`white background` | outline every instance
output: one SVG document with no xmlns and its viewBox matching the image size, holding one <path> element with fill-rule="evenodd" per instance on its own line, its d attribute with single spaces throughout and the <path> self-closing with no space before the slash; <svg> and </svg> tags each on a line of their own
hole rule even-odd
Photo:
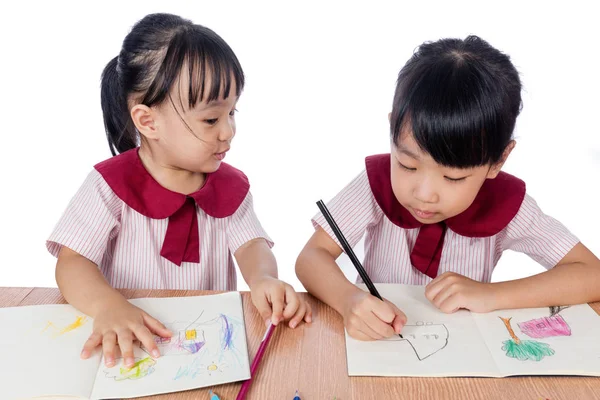
<svg viewBox="0 0 600 400">
<path fill-rule="evenodd" d="M 529 191 L 545 212 L 564 222 L 595 254 L 600 254 L 598 194 L 600 163 L 598 48 L 600 29 L 590 3 L 570 1 L 564 7 L 538 3 L 504 1 L 491 8 L 483 2 L 427 2 L 364 2 L 359 5 L 328 2 L 270 3 L 218 1 L 175 2 L 166 0 L 137 2 L 11 2 L 0 5 L 2 103 L 0 109 L 2 156 L 0 160 L 2 225 L 0 245 L 0 286 L 54 286 L 54 259 L 45 250 L 45 241 L 68 202 L 94 164 L 110 156 L 104 135 L 99 98 L 100 73 L 107 62 L 118 54 L 122 40 L 136 21 L 151 12 L 172 12 L 212 28 L 226 40 L 238 55 L 247 76 L 247 85 L 238 107 L 238 134 L 226 161 L 245 171 L 250 178 L 258 216 L 275 242 L 281 277 L 301 289 L 293 271 L 296 257 L 313 230 L 309 219 L 317 211 L 316 200 L 328 200 L 361 170 L 366 155 L 388 151 L 388 122 L 396 76 L 413 51 L 422 41 L 476 34 L 510 55 L 520 72 L 524 86 L 524 110 L 517 123 L 517 146 L 504 169 L 527 181 Z M 506 253 L 499 264 L 493 280 L 511 279 L 542 271 L 541 267 L 524 255 Z M 347 262 L 344 269 L 355 276 Z"/>
</svg>

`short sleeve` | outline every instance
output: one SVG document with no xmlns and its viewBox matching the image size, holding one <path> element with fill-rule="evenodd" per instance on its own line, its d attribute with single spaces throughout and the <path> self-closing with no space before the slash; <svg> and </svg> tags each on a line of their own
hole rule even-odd
<svg viewBox="0 0 600 400">
<path fill-rule="evenodd" d="M 547 269 L 553 268 L 579 241 L 565 226 L 553 218 L 543 213 L 533 198 L 526 194 L 518 213 L 504 230 L 499 234 L 502 250 L 511 250 L 521 252 L 527 255 Z"/>
<path fill-rule="evenodd" d="M 273 247 L 274 244 L 263 228 L 253 208 L 253 200 L 250 190 L 241 205 L 234 214 L 229 217 L 229 222 L 227 226 L 228 231 L 227 233 L 228 237 L 229 249 L 233 253 L 244 244 L 253 239 L 260 238 L 264 238 L 269 246 Z"/>
<path fill-rule="evenodd" d="M 366 169 L 355 178 L 327 204 L 327 208 L 349 244 L 353 248 L 361 239 L 369 226 L 378 223 L 382 217 L 383 213 L 377 204 L 370 187 Z M 320 212 L 313 217 L 312 221 L 314 228 L 320 227 L 343 249 L 340 242 L 323 216 Z"/>
<path fill-rule="evenodd" d="M 118 233 L 120 226 L 120 216 L 123 203 L 114 193 L 98 171 L 94 170 L 88 174 L 83 184 L 70 202 L 47 241 L 46 245 L 49 252 L 57 258 L 62 246 L 69 248 L 98 265 L 100 265 L 109 243 Z"/>
</svg>

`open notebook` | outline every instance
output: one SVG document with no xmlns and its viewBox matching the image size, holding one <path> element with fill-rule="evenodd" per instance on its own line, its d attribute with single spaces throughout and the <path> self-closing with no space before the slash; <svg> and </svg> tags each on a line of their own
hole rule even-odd
<svg viewBox="0 0 600 400">
<path fill-rule="evenodd" d="M 349 376 L 409 376 L 442 377 L 470 376 L 477 377 L 502 377 L 514 375 L 577 375 L 600 376 L 600 318 L 589 305 L 497 311 L 485 314 L 477 314 L 462 310 L 453 314 L 445 314 L 436 309 L 424 296 L 424 286 L 413 286 L 394 284 L 376 284 L 381 295 L 397 305 L 408 317 L 407 325 L 402 329 L 403 339 L 398 336 L 374 342 L 362 342 L 351 338 L 345 333 Z"/>
<path fill-rule="evenodd" d="M 238 292 L 193 297 L 133 299 L 129 301 L 164 323 L 174 333 L 170 339 L 155 338 L 162 356 L 155 359 L 140 344 L 135 347 L 135 367 L 126 369 L 119 358 L 115 367 L 106 368 L 99 350 L 93 358 L 81 360 L 79 356 L 84 343 L 92 332 L 93 321 L 69 305 L 52 305 L 0 308 L 0 353 L 5 362 L 1 368 L 0 400 L 19 399 L 49 396 L 56 398 L 108 399 L 136 397 L 198 388 L 249 379 L 250 374 L 241 296 Z"/>
</svg>

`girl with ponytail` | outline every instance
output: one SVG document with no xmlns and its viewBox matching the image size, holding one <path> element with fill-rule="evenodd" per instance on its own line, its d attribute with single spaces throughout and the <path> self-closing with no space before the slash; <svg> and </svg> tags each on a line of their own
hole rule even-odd
<svg viewBox="0 0 600 400">
<path fill-rule="evenodd" d="M 253 302 L 265 320 L 274 324 L 287 319 L 292 328 L 312 318 L 309 305 L 300 299 L 291 286 L 277 279 L 276 261 L 270 249 L 274 245 L 255 215 L 248 179 L 241 171 L 223 162 L 236 131 L 235 120 L 236 104 L 244 86 L 244 75 L 237 57 L 221 37 L 211 30 L 174 15 L 153 13 L 140 20 L 125 38 L 120 53 L 107 64 L 102 74 L 101 102 L 107 139 L 113 157 L 96 165 L 70 203 L 47 242 L 47 248 L 57 258 L 56 277 L 59 288 L 67 301 L 94 319 L 94 332 L 84 346 L 82 357 L 87 358 L 96 347 L 102 345 L 107 367 L 115 364 L 117 343 L 127 368 L 134 364 L 132 341 L 136 338 L 155 355 L 159 356 L 153 335 L 171 336 L 163 324 L 127 301 L 115 288 L 149 289 L 236 290 L 235 258 L 242 274 L 251 289 Z"/>
</svg>

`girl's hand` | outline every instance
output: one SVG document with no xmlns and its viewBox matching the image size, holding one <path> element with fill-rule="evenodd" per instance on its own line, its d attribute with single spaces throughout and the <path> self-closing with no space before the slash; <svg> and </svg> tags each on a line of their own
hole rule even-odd
<svg viewBox="0 0 600 400">
<path fill-rule="evenodd" d="M 493 284 L 479 282 L 458 274 L 451 272 L 446 272 L 432 280 L 426 287 L 425 295 L 432 304 L 443 312 L 448 313 L 452 313 L 462 308 L 467 309 L 473 312 L 484 313 L 497 309 L 496 305 L 496 296 Z"/>
<path fill-rule="evenodd" d="M 383 301 L 358 288 L 349 298 L 343 311 L 342 315 L 346 329 L 351 337 L 360 340 L 377 340 L 392 336 L 400 333 L 407 320 L 406 316 L 400 309 L 390 302 L 386 300 Z"/>
<path fill-rule="evenodd" d="M 131 368 L 134 364 L 133 343 L 135 339 L 139 340 L 155 359 L 161 355 L 154 340 L 153 333 L 162 337 L 169 337 L 173 334 L 160 322 L 139 308 L 126 301 L 106 304 L 99 310 L 94 319 L 94 325 L 93 332 L 84 345 L 81 356 L 84 360 L 89 357 L 95 348 L 102 344 L 106 367 L 114 367 L 119 348 L 126 367 Z"/>
<path fill-rule="evenodd" d="M 299 297 L 291 285 L 270 276 L 265 276 L 253 282 L 251 289 L 251 294 L 253 302 L 255 306 L 265 321 L 270 320 L 273 325 L 277 325 L 281 320 L 289 320 L 289 327 L 294 328 L 303 320 L 309 324 L 312 319 L 312 311 L 309 303 Z"/>
</svg>

